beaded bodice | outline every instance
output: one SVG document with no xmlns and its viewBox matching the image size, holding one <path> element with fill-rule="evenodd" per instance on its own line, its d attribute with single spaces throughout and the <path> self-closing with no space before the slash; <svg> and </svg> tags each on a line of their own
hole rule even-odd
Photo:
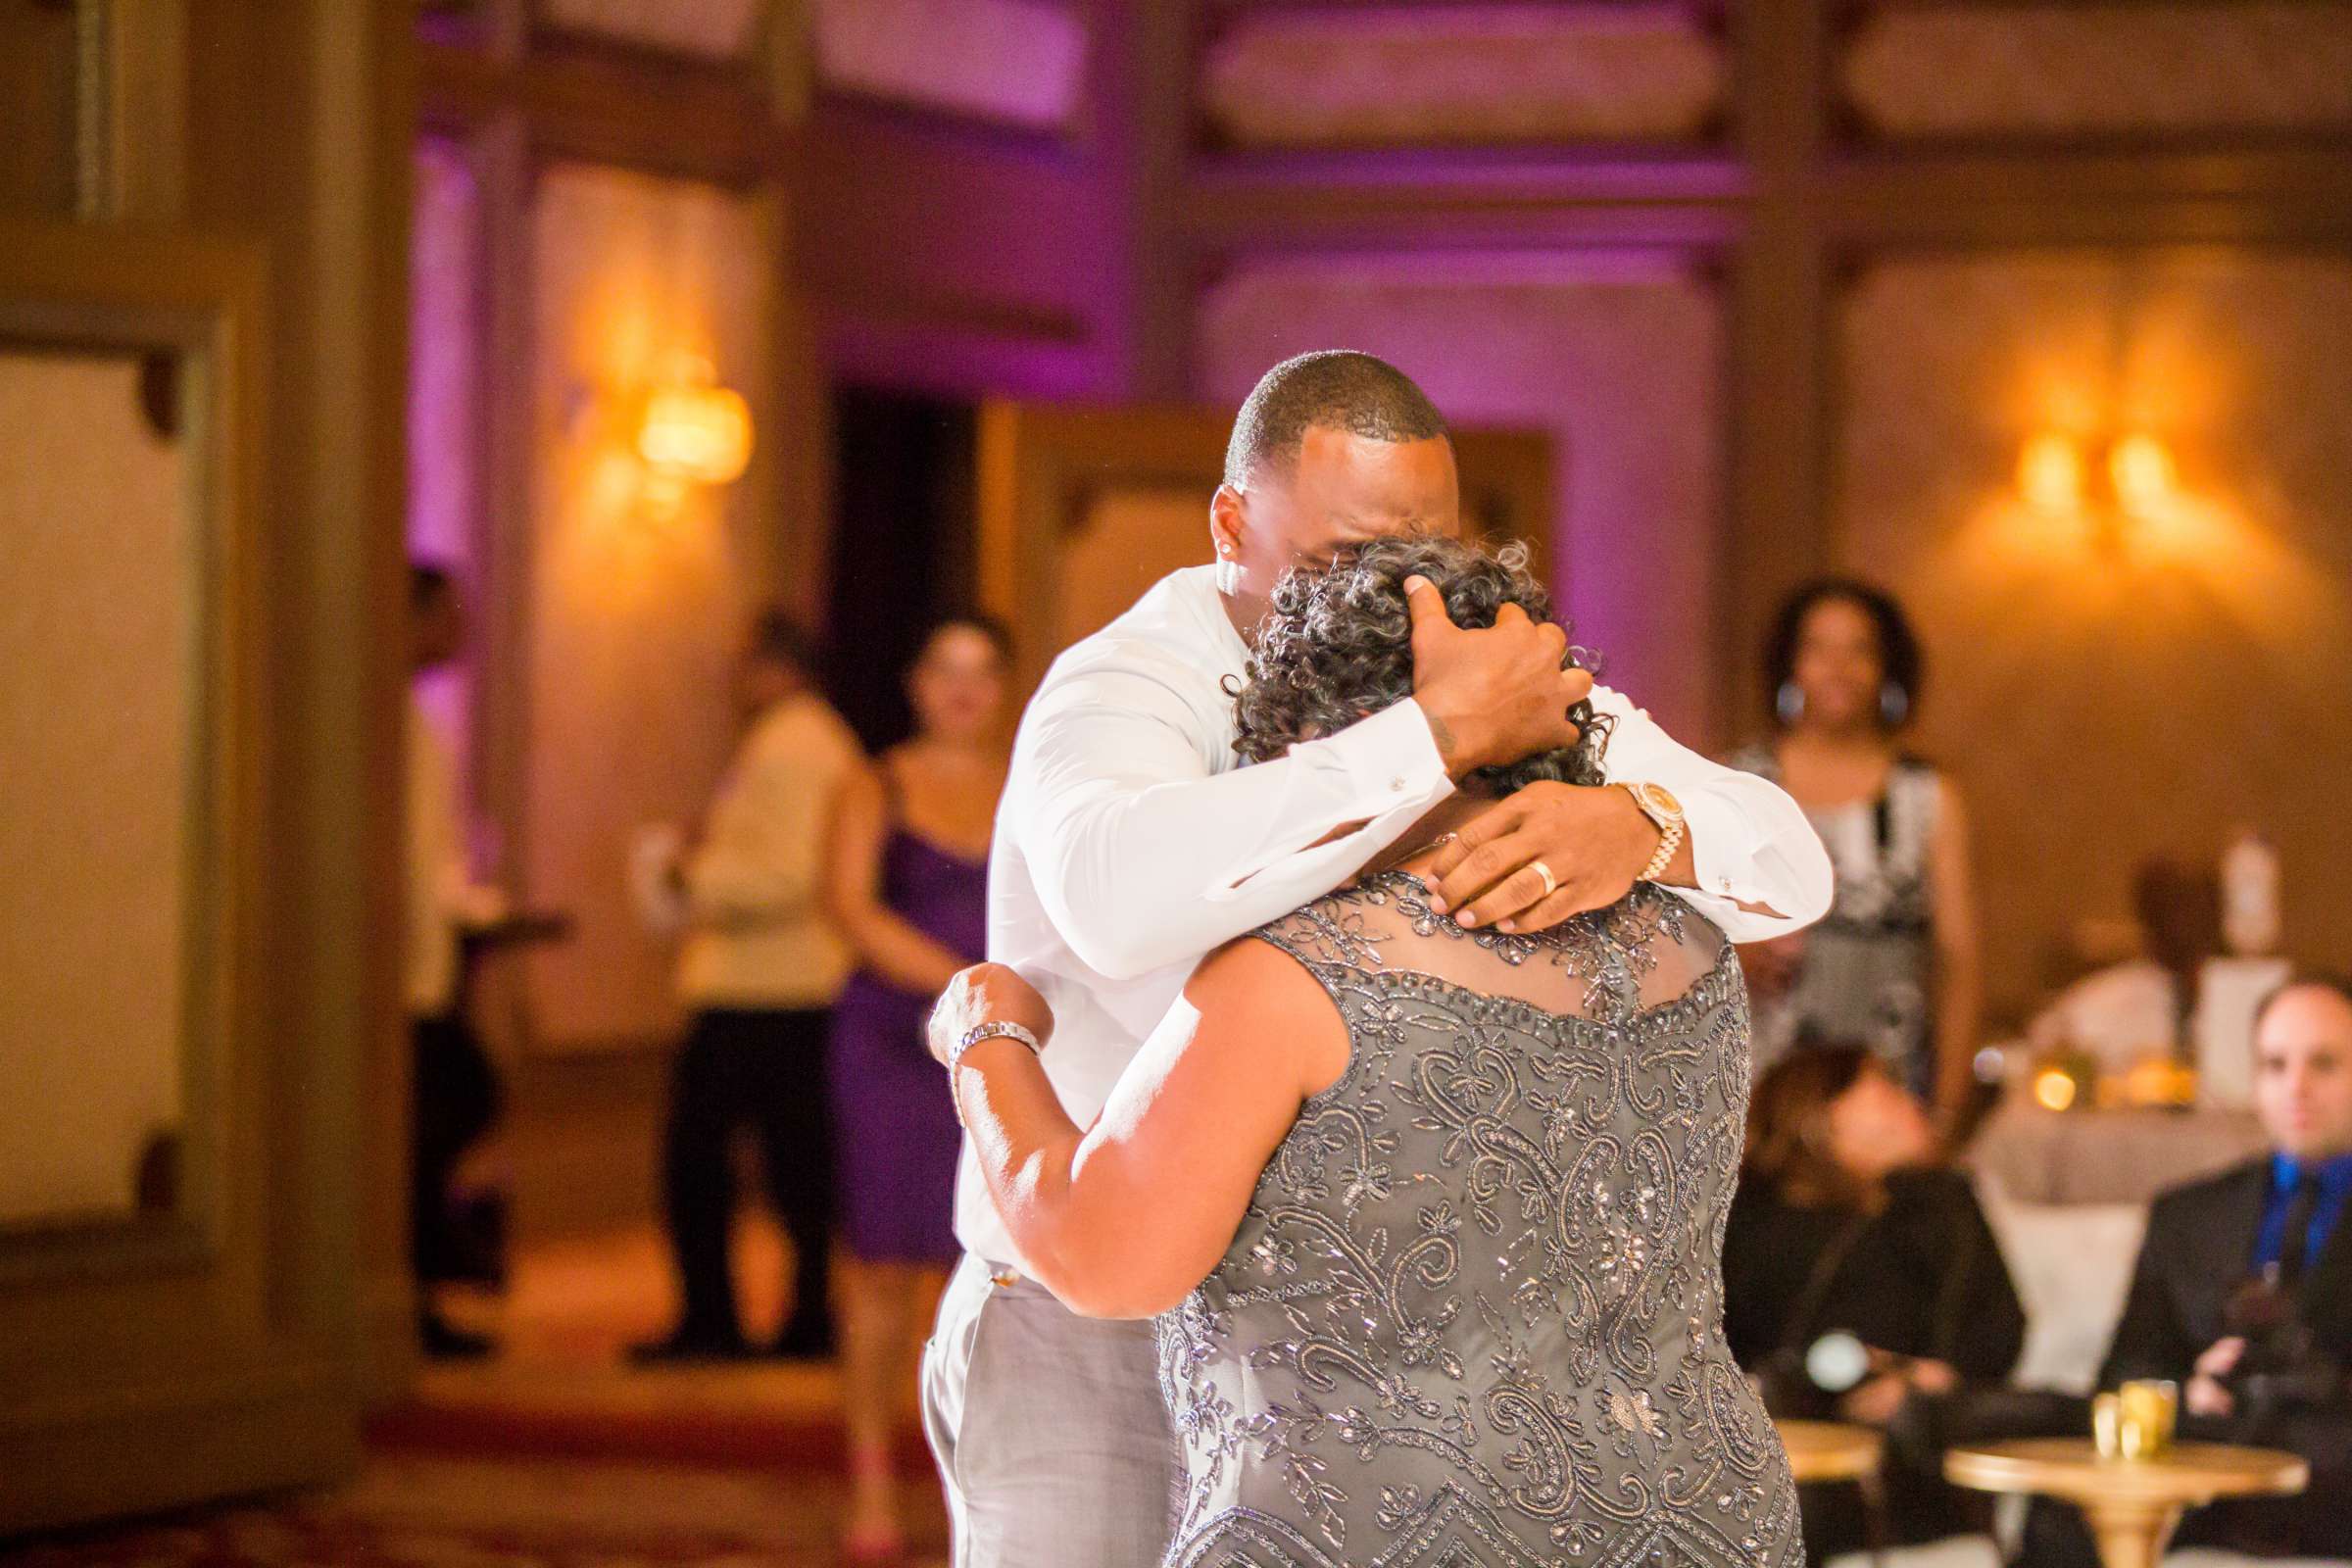
<svg viewBox="0 0 2352 1568">
<path fill-rule="evenodd" d="M 1646 884 L 1618 905 L 1535 936 L 1465 931 L 1430 910 L 1418 879 L 1386 872 L 1317 902 L 1257 933 L 1298 959 L 1328 991 L 1350 1030 L 1351 1060 L 1339 1081 L 1308 1102 L 1267 1166 L 1227 1254 L 1201 1286 L 1157 1323 L 1161 1382 L 1186 1464 L 1168 1563 L 1199 1568 L 1524 1568 L 1536 1564 L 1781 1564 L 1801 1556 L 1786 1457 L 1723 1341 L 1720 1246 L 1740 1157 L 1750 1070 L 1744 995 L 1736 958 L 1715 926 Z"/>
</svg>

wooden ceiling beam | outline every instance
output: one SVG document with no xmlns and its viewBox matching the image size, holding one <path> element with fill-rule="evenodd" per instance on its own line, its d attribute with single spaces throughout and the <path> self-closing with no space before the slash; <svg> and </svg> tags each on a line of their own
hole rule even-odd
<svg viewBox="0 0 2352 1568">
<path fill-rule="evenodd" d="M 621 58 L 611 51 L 545 46 L 511 62 L 471 49 L 428 41 L 418 47 L 420 114 L 426 126 L 463 133 L 512 115 L 525 122 L 534 156 L 594 161 L 739 186 L 756 184 L 788 169 L 799 147 L 793 127 L 779 121 L 758 75 L 747 66 L 715 65 L 646 54 Z"/>
</svg>

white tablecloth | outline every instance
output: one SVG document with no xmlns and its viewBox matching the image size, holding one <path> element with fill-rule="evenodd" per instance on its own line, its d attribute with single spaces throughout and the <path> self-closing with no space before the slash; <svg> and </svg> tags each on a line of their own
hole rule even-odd
<svg viewBox="0 0 2352 1568">
<path fill-rule="evenodd" d="M 1993 1180 L 2014 1200 L 2040 1204 L 2145 1202 L 2167 1189 L 2214 1174 L 2261 1153 L 2267 1145 L 2252 1113 L 2227 1109 L 2050 1111 L 2013 1095 L 1993 1112 L 1967 1151 L 1965 1163 Z"/>
</svg>

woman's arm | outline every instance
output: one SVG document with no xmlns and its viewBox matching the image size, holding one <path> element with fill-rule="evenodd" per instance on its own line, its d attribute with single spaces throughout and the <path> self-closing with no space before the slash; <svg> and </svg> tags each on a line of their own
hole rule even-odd
<svg viewBox="0 0 2352 1568">
<path fill-rule="evenodd" d="M 1936 819 L 1930 846 L 1936 973 L 1935 1045 L 1937 1068 L 1936 1105 L 1939 1125 L 1948 1133 L 1957 1128 L 1973 1094 L 1975 1057 L 1981 1025 L 1982 964 L 1967 825 L 1961 796 L 1949 780 L 1939 778 Z"/>
<path fill-rule="evenodd" d="M 889 829 L 885 794 L 876 766 L 890 765 L 858 766 L 846 773 L 836 799 L 825 869 L 827 905 L 838 926 L 864 964 L 902 989 L 934 996 L 974 956 L 956 954 L 900 917 L 881 898 L 881 883 Z"/>
<path fill-rule="evenodd" d="M 1209 956 L 1122 1075 L 1095 1125 L 1082 1131 L 1068 1118 L 1034 1054 L 1014 1040 L 988 1039 L 965 1053 L 954 1074 L 953 1092 L 993 1199 L 1031 1273 L 1072 1310 L 1091 1317 L 1139 1318 L 1166 1310 L 1205 1278 L 1231 1242 L 1266 1163 L 1294 1123 L 1302 1100 L 1335 1082 L 1348 1061 L 1347 1027 L 1329 997 L 1297 961 L 1268 944 L 1245 938 Z M 933 1050 L 942 1054 L 974 1022 L 997 1018 L 1051 1030 L 1051 1017 L 1035 991 L 1003 965 L 988 964 L 961 975 L 944 996 L 931 1023 Z"/>
</svg>

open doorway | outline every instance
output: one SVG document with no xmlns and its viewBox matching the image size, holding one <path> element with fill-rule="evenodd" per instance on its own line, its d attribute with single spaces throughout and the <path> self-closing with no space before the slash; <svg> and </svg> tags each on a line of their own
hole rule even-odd
<svg viewBox="0 0 2352 1568">
<path fill-rule="evenodd" d="M 833 395 L 835 521 L 825 631 L 825 678 L 831 697 L 870 753 L 905 739 L 910 723 L 902 675 L 919 650 L 925 631 L 941 614 L 973 607 L 976 406 L 966 401 L 880 388 L 842 386 Z"/>
</svg>

